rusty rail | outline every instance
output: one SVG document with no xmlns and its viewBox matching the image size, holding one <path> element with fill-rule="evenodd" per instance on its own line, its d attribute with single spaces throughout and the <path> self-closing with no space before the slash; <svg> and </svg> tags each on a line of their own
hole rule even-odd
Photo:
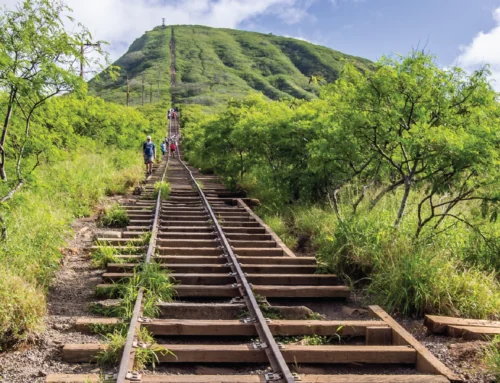
<svg viewBox="0 0 500 383">
<path fill-rule="evenodd" d="M 141 287 L 138 293 L 134 307 L 133 313 L 127 334 L 126 342 L 123 351 L 117 379 L 117 383 L 124 383 L 130 379 L 130 374 L 132 374 L 131 368 L 133 368 L 133 358 L 131 358 L 134 343 L 136 336 L 136 330 L 138 326 L 140 315 L 142 311 L 142 301 L 144 293 L 144 289 Z M 151 235 L 151 237 L 145 259 L 145 264 L 149 264 L 156 248 L 156 239 L 158 230 L 161 208 L 161 191 L 160 189 L 156 201 L 156 206 Z M 169 162 L 169 158 L 167 155 L 167 161 L 161 180 L 163 182 L 167 173 Z M 171 128 L 171 121 L 168 119 L 168 134 L 170 134 Z"/>
<path fill-rule="evenodd" d="M 194 186 L 195 186 L 212 221 L 223 249 L 224 255 L 228 258 L 228 262 L 232 270 L 232 274 L 235 278 L 237 282 L 234 287 L 239 288 L 241 294 L 244 299 L 258 334 L 261 341 L 260 345 L 265 351 L 274 373 L 278 375 L 273 379 L 280 382 L 294 383 L 295 380 L 267 324 L 266 318 L 264 316 L 253 293 L 252 289 L 226 237 L 222 228 L 219 224 L 217 219 L 204 193 L 196 181 L 192 173 L 180 157 L 179 151 L 177 151 L 178 160 L 187 171 Z"/>
</svg>

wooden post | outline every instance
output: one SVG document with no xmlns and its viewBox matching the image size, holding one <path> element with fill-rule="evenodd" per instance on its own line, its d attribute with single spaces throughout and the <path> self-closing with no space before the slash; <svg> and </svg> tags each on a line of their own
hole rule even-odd
<svg viewBox="0 0 500 383">
<path fill-rule="evenodd" d="M 84 44 L 82 44 L 81 46 L 81 50 L 80 67 L 80 76 L 83 80 L 84 76 Z"/>
<path fill-rule="evenodd" d="M 144 107 L 145 97 L 145 81 L 144 74 L 142 74 L 142 104 Z"/>
</svg>

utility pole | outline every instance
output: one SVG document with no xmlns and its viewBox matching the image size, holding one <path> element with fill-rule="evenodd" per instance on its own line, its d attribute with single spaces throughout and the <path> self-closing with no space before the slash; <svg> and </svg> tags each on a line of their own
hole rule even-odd
<svg viewBox="0 0 500 383">
<path fill-rule="evenodd" d="M 88 42 L 81 45 L 81 49 L 80 66 L 80 76 L 83 80 L 84 76 L 84 62 L 85 48 L 88 47 L 99 47 L 100 49 L 100 42 L 94 43 L 93 43 Z"/>
<path fill-rule="evenodd" d="M 166 19 L 164 18 L 162 18 L 162 27 L 165 28 L 166 27 L 165 22 Z"/>
<path fill-rule="evenodd" d="M 142 104 L 144 107 L 145 95 L 145 77 L 143 72 L 142 77 Z"/>
<path fill-rule="evenodd" d="M 127 86 L 126 99 L 127 107 L 129 106 L 130 100 L 130 86 L 129 77 L 127 73 Z"/>
<path fill-rule="evenodd" d="M 158 104 L 160 101 L 160 84 L 161 80 L 160 78 L 161 74 L 159 70 L 158 87 L 158 92 L 157 90 L 158 96 Z"/>
</svg>

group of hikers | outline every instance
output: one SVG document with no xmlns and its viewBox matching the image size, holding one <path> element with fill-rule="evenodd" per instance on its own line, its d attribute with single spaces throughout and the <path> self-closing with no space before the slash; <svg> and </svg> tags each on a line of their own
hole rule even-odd
<svg viewBox="0 0 500 383">
<path fill-rule="evenodd" d="M 151 176 L 153 168 L 153 164 L 156 158 L 156 145 L 152 142 L 152 138 L 148 134 L 146 142 L 143 145 L 144 162 L 146 166 L 146 174 Z M 160 145 L 160 148 L 163 156 L 166 154 L 174 156 L 176 152 L 178 147 L 178 143 L 181 139 L 180 135 L 175 134 L 170 137 L 166 136 Z M 168 119 L 174 118 L 173 119 L 177 118 L 178 112 L 178 108 L 171 108 L 168 112 Z M 169 153 L 166 152 L 170 149 Z"/>
<path fill-rule="evenodd" d="M 179 111 L 177 107 L 173 108 L 170 108 L 168 112 L 167 117 L 169 119 L 176 119 L 178 115 Z"/>
</svg>

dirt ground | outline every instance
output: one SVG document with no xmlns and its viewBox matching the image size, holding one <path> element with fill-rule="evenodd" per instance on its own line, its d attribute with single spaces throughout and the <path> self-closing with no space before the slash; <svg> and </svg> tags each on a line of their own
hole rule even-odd
<svg viewBox="0 0 500 383">
<path fill-rule="evenodd" d="M 486 367 L 484 363 L 484 349 L 488 344 L 488 342 L 482 341 L 465 341 L 461 339 L 447 337 L 427 333 L 427 329 L 423 325 L 423 320 L 398 320 L 399 323 L 427 348 L 434 355 L 456 374 L 462 378 L 464 382 L 473 383 L 487 383 L 496 382 L 495 378 L 486 372 Z"/>
</svg>

